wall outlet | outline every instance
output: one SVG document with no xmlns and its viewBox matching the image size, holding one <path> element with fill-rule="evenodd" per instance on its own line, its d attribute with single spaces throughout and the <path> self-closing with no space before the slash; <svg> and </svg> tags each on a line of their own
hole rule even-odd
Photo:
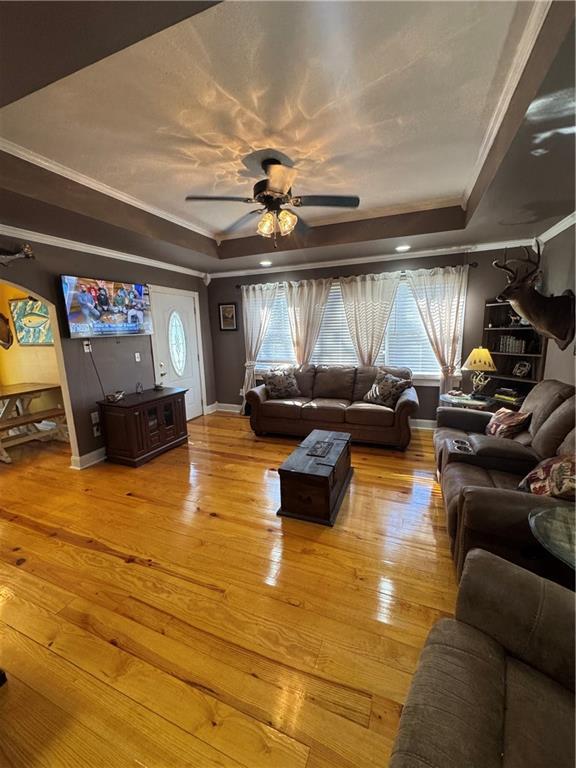
<svg viewBox="0 0 576 768">
<path fill-rule="evenodd" d="M 90 413 L 90 415 L 91 421 L 93 425 L 99 424 L 100 422 L 99 413 L 98 411 L 94 411 Z"/>
<path fill-rule="evenodd" d="M 84 340 L 83 343 L 83 348 L 85 353 L 89 353 L 92 351 L 91 342 L 90 340 Z"/>
<path fill-rule="evenodd" d="M 101 429 L 99 424 L 94 424 L 92 429 L 94 438 L 95 437 L 100 437 L 101 435 Z"/>
<path fill-rule="evenodd" d="M 136 352 L 135 351 L 134 356 L 136 362 L 141 362 L 141 356 L 140 352 Z"/>
</svg>

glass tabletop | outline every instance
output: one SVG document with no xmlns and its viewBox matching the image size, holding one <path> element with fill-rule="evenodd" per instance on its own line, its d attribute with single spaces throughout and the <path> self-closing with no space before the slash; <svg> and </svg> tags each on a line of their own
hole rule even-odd
<svg viewBox="0 0 576 768">
<path fill-rule="evenodd" d="M 575 511 L 570 505 L 551 507 L 547 509 L 531 510 L 529 514 L 529 523 L 534 536 L 547 550 L 572 568 L 576 570 L 576 553 L 575 549 L 576 539 L 576 518 Z"/>
</svg>

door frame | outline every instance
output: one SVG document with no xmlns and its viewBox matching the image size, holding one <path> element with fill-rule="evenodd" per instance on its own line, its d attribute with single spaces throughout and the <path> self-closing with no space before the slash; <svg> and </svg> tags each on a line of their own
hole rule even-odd
<svg viewBox="0 0 576 768">
<path fill-rule="evenodd" d="M 66 424 L 68 432 L 71 463 L 71 469 L 80 469 L 80 457 L 72 404 L 68 383 L 68 377 L 62 347 L 62 336 L 60 331 L 58 315 L 55 304 L 48 299 L 34 291 L 11 280 L 6 279 L 2 276 L 0 282 L 20 290 L 36 300 L 41 300 L 47 307 L 53 332 L 54 348 L 59 374 L 59 383 L 66 420 Z"/>
<path fill-rule="evenodd" d="M 207 403 L 202 335 L 202 328 L 200 314 L 199 292 L 149 284 L 153 325 L 153 333 L 151 337 L 151 344 L 154 372 L 154 378 L 156 384 L 156 369 L 155 356 L 156 352 L 155 345 L 154 310 L 154 294 L 162 293 L 165 294 L 175 294 L 190 297 L 192 301 L 193 305 L 195 324 L 194 330 L 196 334 L 199 367 L 202 414 L 207 415 Z"/>
</svg>

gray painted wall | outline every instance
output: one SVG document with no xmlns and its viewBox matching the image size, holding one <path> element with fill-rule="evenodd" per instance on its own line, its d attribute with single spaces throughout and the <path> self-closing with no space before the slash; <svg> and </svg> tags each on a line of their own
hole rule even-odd
<svg viewBox="0 0 576 768">
<path fill-rule="evenodd" d="M 194 291 L 199 294 L 207 397 L 208 405 L 215 400 L 214 374 L 207 290 L 202 280 L 175 272 L 89 254 L 34 243 L 35 260 L 14 262 L 0 274 L 0 279 L 15 283 L 55 304 L 59 311 L 60 332 L 80 455 L 90 453 L 103 445 L 102 438 L 94 438 L 89 414 L 102 396 L 90 356 L 84 352 L 81 340 L 73 340 L 66 337 L 66 325 L 60 291 L 59 274 L 68 274 L 122 281 L 141 282 Z M 146 336 L 137 338 L 125 337 L 92 340 L 93 355 L 106 393 L 120 388 L 132 393 L 138 381 L 146 388 L 154 385 L 151 338 Z M 0 247 L 10 248 L 14 243 L 5 238 L 0 238 Z M 141 363 L 136 363 L 134 357 L 136 351 L 141 353 Z"/>
<path fill-rule="evenodd" d="M 576 252 L 575 237 L 576 228 L 570 227 L 545 245 L 542 261 L 542 267 L 544 275 L 544 292 L 548 295 L 559 295 L 569 288 L 576 292 L 575 279 L 575 256 Z M 566 350 L 561 351 L 555 342 L 550 340 L 548 344 L 548 348 L 545 371 L 545 377 L 557 379 L 563 382 L 575 384 L 575 343 L 570 344 Z"/>
<path fill-rule="evenodd" d="M 500 252 L 486 252 L 478 254 L 462 254 L 413 259 L 403 258 L 392 261 L 308 270 L 296 270 L 279 273 L 267 273 L 264 268 L 261 274 L 241 277 L 219 278 L 213 279 L 209 286 L 208 291 L 213 344 L 216 391 L 216 401 L 223 403 L 241 403 L 239 391 L 243 381 L 245 356 L 241 311 L 241 292 L 239 286 L 243 284 L 342 276 L 389 271 L 400 269 L 413 269 L 478 262 L 478 267 L 469 271 L 469 286 L 464 327 L 463 354 L 467 355 L 470 350 L 481 343 L 484 307 L 485 300 L 495 296 L 505 286 L 505 277 L 491 266 L 492 260 L 501 256 Z M 218 314 L 218 303 L 236 302 L 238 306 L 239 330 L 235 332 L 219 331 Z M 438 387 L 422 387 L 417 387 L 421 405 L 419 419 L 434 419 L 438 402 Z"/>
</svg>

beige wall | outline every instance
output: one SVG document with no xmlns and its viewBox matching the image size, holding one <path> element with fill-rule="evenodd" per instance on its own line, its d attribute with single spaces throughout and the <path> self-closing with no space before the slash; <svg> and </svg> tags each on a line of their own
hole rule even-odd
<svg viewBox="0 0 576 768">
<path fill-rule="evenodd" d="M 543 252 L 542 265 L 544 276 L 544 292 L 548 295 L 560 295 L 567 289 L 575 290 L 575 227 L 570 227 L 546 244 Z M 559 380 L 571 384 L 575 384 L 575 342 L 571 343 L 564 351 L 560 350 L 556 343 L 550 339 L 548 346 L 545 373 L 545 377 Z"/>
<path fill-rule="evenodd" d="M 60 380 L 55 350 L 53 346 L 22 346 L 17 342 L 8 301 L 17 298 L 25 298 L 28 294 L 6 283 L 0 282 L 0 312 L 9 319 L 14 338 L 12 346 L 8 349 L 0 348 L 0 384 L 14 384 L 27 382 L 42 383 L 59 383 Z"/>
</svg>

